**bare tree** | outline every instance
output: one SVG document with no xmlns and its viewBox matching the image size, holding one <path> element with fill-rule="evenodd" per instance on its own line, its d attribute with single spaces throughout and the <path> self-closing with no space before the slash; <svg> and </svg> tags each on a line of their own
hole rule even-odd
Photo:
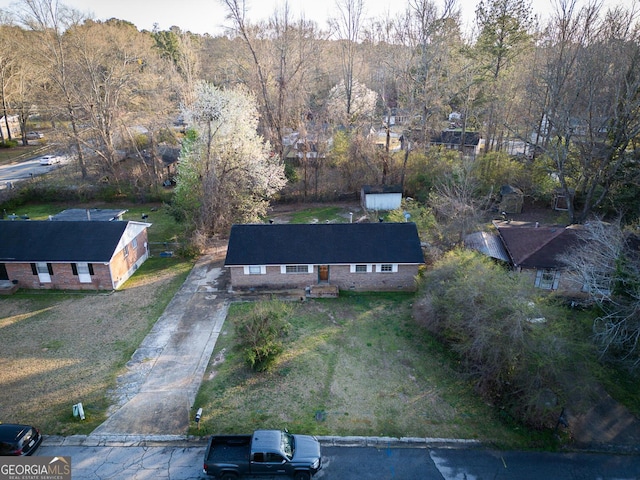
<svg viewBox="0 0 640 480">
<path fill-rule="evenodd" d="M 478 198 L 479 183 L 473 171 L 475 167 L 473 159 L 464 158 L 454 164 L 453 169 L 438 180 L 430 197 L 429 202 L 440 221 L 451 244 L 457 244 L 463 241 L 467 234 L 474 230 L 480 222 L 482 214 L 489 202 L 489 198 Z"/>
<path fill-rule="evenodd" d="M 335 31 L 341 46 L 341 57 L 342 77 L 346 101 L 346 117 L 352 116 L 353 91 L 356 78 L 356 62 L 357 46 L 362 30 L 362 23 L 364 19 L 364 4 L 363 0 L 336 0 L 336 5 L 338 12 L 338 17 L 331 21 L 332 26 Z"/>
<path fill-rule="evenodd" d="M 152 90 L 146 91 L 152 84 L 145 81 L 150 77 L 158 77 L 159 73 L 154 66 L 158 58 L 152 47 L 152 39 L 139 31 L 130 23 L 112 19 L 104 23 L 89 21 L 69 29 L 66 35 L 69 43 L 73 48 L 68 56 L 73 62 L 74 69 L 70 88 L 77 101 L 77 110 L 82 112 L 82 117 L 88 128 L 82 138 L 83 145 L 93 151 L 102 161 L 102 165 L 118 182 L 116 165 L 122 158 L 122 154 L 118 152 L 128 136 L 127 129 L 136 124 L 144 115 L 143 104 L 149 99 L 151 91 L 159 85 L 155 81 Z"/>
<path fill-rule="evenodd" d="M 189 105 L 194 101 L 194 94 L 197 83 L 200 77 L 201 63 L 198 48 L 201 43 L 201 38 L 189 32 L 183 32 L 177 27 L 173 27 L 165 31 L 154 31 L 151 36 L 154 38 L 156 47 L 160 52 L 161 57 L 171 62 L 182 81 L 178 89 L 182 103 Z"/>
<path fill-rule="evenodd" d="M 638 169 L 630 159 L 629 145 L 640 133 L 640 30 L 637 24 L 636 11 L 617 8 L 602 15 L 599 3 L 593 2 L 580 9 L 576 8 L 576 0 L 563 0 L 542 44 L 546 62 L 539 70 L 540 80 L 533 95 L 542 100 L 538 115 L 538 145 L 550 158 L 553 171 L 568 202 L 568 208 L 571 221 L 579 223 L 586 221 L 593 210 L 605 205 L 612 190 L 620 180 Z"/>
<path fill-rule="evenodd" d="M 530 3 L 526 0 L 481 0 L 476 9 L 476 18 L 480 31 L 475 46 L 475 52 L 482 71 L 483 83 L 485 87 L 485 113 L 487 129 L 487 149 L 500 149 L 502 142 L 505 107 L 510 104 L 514 90 L 507 87 L 513 83 L 511 77 L 517 64 L 516 62 L 531 45 L 531 30 L 533 26 L 533 20 Z"/>
<path fill-rule="evenodd" d="M 88 173 L 82 146 L 77 107 L 77 100 L 72 93 L 68 58 L 69 52 L 64 34 L 67 29 L 80 23 L 85 17 L 78 12 L 68 8 L 61 4 L 56 0 L 21 0 L 16 7 L 16 15 L 22 25 L 37 33 L 37 39 L 31 52 L 33 58 L 37 63 L 47 67 L 43 70 L 46 74 L 49 85 L 55 90 L 56 95 L 50 95 L 50 102 L 57 96 L 60 100 L 60 106 L 65 112 L 71 126 L 71 134 L 81 172 L 82 178 L 86 178 Z"/>
<path fill-rule="evenodd" d="M 595 219 L 584 225 L 580 233 L 581 245 L 570 253 L 562 256 L 569 272 L 601 313 L 595 320 L 593 326 L 594 335 L 602 357 L 623 362 L 634 369 L 640 367 L 640 257 L 638 249 L 640 239 L 632 232 L 624 230 L 619 223 L 606 223 Z"/>
<path fill-rule="evenodd" d="M 233 21 L 235 33 L 242 39 L 250 54 L 255 72 L 255 81 L 247 81 L 250 85 L 255 83 L 264 120 L 264 128 L 266 136 L 279 156 L 283 155 L 283 138 L 288 128 L 297 128 L 302 120 L 303 116 L 307 114 L 309 90 L 306 84 L 309 80 L 308 73 L 317 56 L 315 40 L 317 35 L 315 24 L 302 18 L 294 21 L 287 1 L 281 10 L 277 10 L 266 24 L 252 25 L 246 20 L 246 6 L 244 0 L 220 0 L 228 12 L 228 18 Z"/>
<path fill-rule="evenodd" d="M 13 139 L 8 116 L 20 111 L 15 107 L 24 106 L 20 101 L 27 93 L 24 88 L 25 84 L 28 80 L 27 73 L 29 69 L 27 62 L 21 61 L 23 46 L 19 40 L 24 40 L 24 33 L 21 29 L 4 24 L 0 29 L 0 93 L 1 109 L 8 140 Z M 26 124 L 27 115 L 19 115 L 23 142 L 26 146 Z M 0 140 L 5 141 L 4 132 L 0 128 Z"/>
</svg>

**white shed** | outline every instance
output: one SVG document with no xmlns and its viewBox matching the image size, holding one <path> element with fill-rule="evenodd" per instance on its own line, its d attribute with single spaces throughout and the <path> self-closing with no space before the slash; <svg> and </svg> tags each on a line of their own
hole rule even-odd
<svg viewBox="0 0 640 480">
<path fill-rule="evenodd" d="M 399 185 L 378 185 L 374 186 L 366 185 L 361 188 L 361 201 L 362 205 L 365 210 L 382 211 L 387 211 L 394 210 L 401 207 L 402 193 L 402 187 Z"/>
</svg>

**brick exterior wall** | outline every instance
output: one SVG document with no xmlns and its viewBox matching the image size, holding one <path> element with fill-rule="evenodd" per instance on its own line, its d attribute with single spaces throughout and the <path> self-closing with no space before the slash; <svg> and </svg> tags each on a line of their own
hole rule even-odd
<svg viewBox="0 0 640 480">
<path fill-rule="evenodd" d="M 121 250 L 115 254 L 111 262 L 111 270 L 116 289 L 129 278 L 146 259 L 148 257 L 147 230 L 143 229 L 136 237 L 137 243 L 137 248 L 133 248 L 133 242 L 128 243 L 128 254 L 125 258 L 125 251 Z"/>
<path fill-rule="evenodd" d="M 72 263 L 50 263 L 52 272 L 50 283 L 41 283 L 38 275 L 33 274 L 31 263 L 5 263 L 8 279 L 12 281 L 17 281 L 20 288 L 27 289 L 90 290 L 112 290 L 115 282 L 116 288 L 132 275 L 148 256 L 147 251 L 147 232 L 145 228 L 137 237 L 137 247 L 133 249 L 132 242 L 128 245 L 128 256 L 125 258 L 123 249 L 115 254 L 110 264 L 92 263 L 93 273 L 91 277 L 91 283 L 81 283 L 78 276 L 73 273 Z"/>
<path fill-rule="evenodd" d="M 584 296 L 586 294 L 582 290 L 582 285 L 576 282 L 572 276 L 565 271 L 560 271 L 560 275 L 557 290 L 545 289 L 537 288 L 543 292 L 555 292 L 561 295 L 576 297 Z M 531 285 L 535 285 L 536 281 L 537 269 L 526 269 L 522 268 L 518 271 L 527 278 Z"/>
<path fill-rule="evenodd" d="M 52 273 L 50 283 L 40 283 L 38 274 L 34 275 L 30 263 L 5 264 L 9 280 L 18 280 L 18 286 L 23 289 L 49 289 L 72 290 L 111 290 L 112 286 L 109 265 L 92 263 L 94 273 L 91 277 L 92 283 L 80 283 L 78 276 L 73 274 L 72 263 L 51 263 Z"/>
<path fill-rule="evenodd" d="M 375 272 L 363 273 L 350 273 L 350 265 L 330 265 L 329 270 L 329 284 L 336 285 L 342 290 L 363 291 L 415 291 L 416 287 L 415 279 L 418 274 L 418 265 L 398 265 L 398 272 L 379 273 Z M 319 283 L 318 276 L 318 266 L 314 266 L 313 273 L 282 274 L 279 266 L 266 266 L 266 274 L 245 274 L 242 266 L 230 266 L 231 284 L 234 289 L 243 290 L 251 288 L 260 289 L 268 289 L 279 288 L 283 289 L 304 288 Z"/>
</svg>

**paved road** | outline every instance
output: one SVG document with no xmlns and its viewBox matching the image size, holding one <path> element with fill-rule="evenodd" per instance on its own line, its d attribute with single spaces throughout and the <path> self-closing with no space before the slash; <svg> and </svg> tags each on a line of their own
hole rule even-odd
<svg viewBox="0 0 640 480">
<path fill-rule="evenodd" d="M 94 430 L 91 435 L 124 435 L 128 434 L 165 435 L 183 435 L 187 433 L 190 419 L 194 414 L 191 410 L 211 355 L 227 314 L 229 301 L 223 285 L 224 273 L 221 267 L 215 267 L 212 256 L 206 255 L 199 259 L 182 286 L 128 363 L 128 372 L 117 379 L 116 403 L 110 410 L 108 419 Z"/>
<path fill-rule="evenodd" d="M 610 455 L 590 453 L 506 452 L 475 447 L 467 448 L 445 448 L 437 442 L 411 445 L 391 445 L 383 440 L 327 437 L 321 437 L 324 468 L 313 479 L 322 480 L 496 480 L 638 480 L 640 476 L 640 457 L 629 455 Z M 117 440 L 91 436 L 74 438 L 48 439 L 38 451 L 38 455 L 57 456 L 71 456 L 73 478 L 80 480 L 144 480 L 148 479 L 193 480 L 207 478 L 202 472 L 205 443 L 201 440 L 169 440 L 165 437 L 155 440 L 151 437 L 141 440 L 133 438 Z M 272 477 L 259 477 L 266 480 Z"/>
<path fill-rule="evenodd" d="M 16 182 L 32 178 L 35 176 L 46 174 L 53 169 L 58 168 L 61 164 L 68 163 L 67 159 L 61 156 L 61 163 L 59 164 L 48 166 L 42 166 L 39 162 L 39 157 L 36 157 L 16 163 L 7 165 L 0 165 L 0 189 L 12 188 Z"/>
</svg>

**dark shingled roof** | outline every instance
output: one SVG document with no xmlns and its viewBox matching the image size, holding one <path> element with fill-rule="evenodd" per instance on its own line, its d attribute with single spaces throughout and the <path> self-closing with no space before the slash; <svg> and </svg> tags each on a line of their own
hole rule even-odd
<svg viewBox="0 0 640 480">
<path fill-rule="evenodd" d="M 348 223 L 344 224 L 260 224 L 232 225 L 225 265 L 325 264 L 386 263 L 411 264 L 423 264 L 424 260 L 415 223 Z"/>
<path fill-rule="evenodd" d="M 129 222 L 91 222 L 83 221 L 79 222 L 63 221 L 0 221 L 0 262 L 82 262 L 105 263 L 109 262 Z"/>
<path fill-rule="evenodd" d="M 529 268 L 565 268 L 564 264 L 559 260 L 559 256 L 567 252 L 579 242 L 579 227 L 574 225 L 566 227 L 557 225 L 545 226 L 522 222 L 494 222 L 505 246 L 512 260 L 513 265 Z"/>
<path fill-rule="evenodd" d="M 364 194 L 374 194 L 395 193 L 403 193 L 402 185 L 365 185 L 361 187 Z"/>
</svg>

